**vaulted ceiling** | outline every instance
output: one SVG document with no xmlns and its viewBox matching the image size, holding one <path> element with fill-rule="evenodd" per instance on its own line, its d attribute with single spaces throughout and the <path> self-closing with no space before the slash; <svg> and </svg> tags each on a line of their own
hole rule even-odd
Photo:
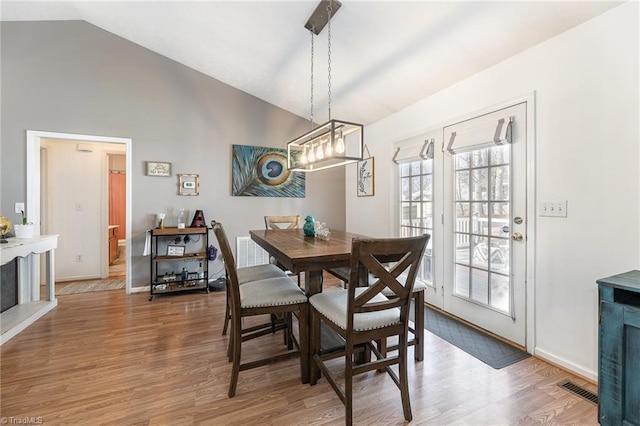
<svg viewBox="0 0 640 426">
<path fill-rule="evenodd" d="M 620 4 L 616 1 L 371 1 L 343 0 L 342 6 L 331 21 L 331 116 L 335 118 L 367 124 L 374 122 L 586 21 Z M 6 21 L 62 20 L 83 20 L 300 116 L 309 119 L 311 104 L 311 33 L 303 27 L 320 1 L 57 1 L 39 2 L 3 0 L 0 6 L 1 20 Z M 328 119 L 328 82 L 327 27 L 314 39 L 314 121 L 321 123 Z"/>
</svg>

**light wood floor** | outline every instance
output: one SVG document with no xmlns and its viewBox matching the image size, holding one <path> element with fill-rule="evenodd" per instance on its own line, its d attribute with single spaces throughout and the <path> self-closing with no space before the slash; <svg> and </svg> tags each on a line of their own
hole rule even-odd
<svg viewBox="0 0 640 426">
<path fill-rule="evenodd" d="M 240 373 L 236 398 L 226 398 L 230 369 L 225 354 L 228 338 L 221 336 L 225 293 L 188 293 L 156 297 L 149 303 L 147 293 L 126 296 L 122 290 L 60 296 L 58 307 L 1 347 L 1 417 L 40 417 L 46 425 L 193 425 L 344 425 L 343 406 L 324 378 L 314 387 L 300 383 L 297 359 Z M 562 379 L 569 379 L 595 392 L 594 385 L 533 357 L 500 370 L 495 370 L 427 331 L 424 362 L 410 362 L 410 391 L 415 425 L 597 424 L 597 407 L 557 386 Z M 399 392 L 388 376 L 372 372 L 358 377 L 354 386 L 354 423 L 365 425 L 404 425 Z M 281 335 L 266 337 L 271 343 L 269 350 L 281 348 Z M 248 357 L 262 349 L 248 344 L 244 354 Z"/>
</svg>

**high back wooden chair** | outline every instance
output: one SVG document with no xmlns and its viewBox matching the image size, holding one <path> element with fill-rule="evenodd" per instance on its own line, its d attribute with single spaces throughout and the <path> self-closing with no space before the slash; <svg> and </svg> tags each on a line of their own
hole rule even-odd
<svg viewBox="0 0 640 426">
<path fill-rule="evenodd" d="M 415 237 L 371 240 L 353 239 L 350 267 L 350 283 L 361 282 L 359 274 L 368 271 L 377 278 L 369 287 L 358 287 L 350 284 L 346 290 L 331 291 L 313 295 L 309 300 L 311 307 L 311 351 L 312 357 L 310 377 L 310 383 L 315 386 L 321 371 L 345 406 L 345 424 L 352 425 L 353 376 L 373 370 L 385 370 L 400 390 L 405 420 L 412 421 L 407 372 L 407 342 L 410 302 L 417 273 L 429 235 Z M 345 339 L 345 346 L 343 350 L 322 353 L 320 328 L 323 323 Z M 340 386 L 334 375 L 327 366 L 326 362 L 344 355 L 344 387 Z M 398 351 L 392 356 L 381 354 L 375 343 L 393 336 L 398 336 Z M 359 358 L 359 363 L 355 362 L 357 352 L 364 352 L 365 356 Z M 383 295 L 385 287 L 392 291 L 390 298 Z M 388 271 L 385 267 L 387 262 L 396 262 Z M 391 369 L 392 365 L 398 365 L 398 375 Z M 373 353 L 376 359 L 369 359 L 368 353 Z M 402 273 L 406 278 L 400 278 Z"/>
<path fill-rule="evenodd" d="M 264 216 L 265 226 L 267 230 L 290 229 L 295 229 L 300 228 L 300 215 L 289 215 L 287 216 Z M 287 273 L 292 276 L 295 275 L 297 278 L 298 286 L 302 285 L 301 284 L 301 280 L 300 273 L 294 274 L 292 271 Z M 283 269 L 282 265 L 279 265 L 275 258 L 270 257 L 270 263 L 277 265 Z"/>
<path fill-rule="evenodd" d="M 288 216 L 264 216 L 265 224 L 266 229 L 289 229 L 300 228 L 300 215 L 290 215 Z"/>
<path fill-rule="evenodd" d="M 235 261 L 225 233 L 221 223 L 213 222 L 213 229 L 223 257 L 228 278 L 227 287 L 231 309 L 231 323 L 229 347 L 229 353 L 233 363 L 232 372 L 228 393 L 229 398 L 235 396 L 239 372 L 273 363 L 294 356 L 300 356 L 301 383 L 308 383 L 309 376 L 308 327 L 309 308 L 307 298 L 303 291 L 287 276 L 251 281 L 240 286 Z M 242 343 L 255 338 L 271 334 L 271 322 L 249 327 L 243 328 L 243 318 L 258 315 L 279 315 L 285 315 L 288 320 L 284 322 L 288 340 L 295 343 L 295 348 L 249 362 L 242 363 Z M 297 313 L 299 342 L 295 338 L 291 325 L 293 312 Z M 257 353 L 253 352 L 254 358 Z"/>
<path fill-rule="evenodd" d="M 408 346 L 414 346 L 414 360 L 419 361 L 424 361 L 424 340 L 425 318 L 425 292 L 427 285 L 423 281 L 416 279 L 414 284 L 412 296 L 414 313 L 413 318 L 413 326 L 410 322 L 408 328 L 411 336 L 408 341 Z M 350 278 L 350 268 L 347 267 L 329 269 L 328 272 L 341 280 L 347 286 Z M 386 356 L 386 352 L 398 349 L 397 345 L 388 346 L 386 341 L 381 341 L 379 348 L 382 354 Z M 386 296 L 391 296 L 392 292 L 389 288 L 385 288 L 382 293 Z M 368 278 L 370 284 L 375 283 L 376 278 L 370 273 Z"/>
</svg>

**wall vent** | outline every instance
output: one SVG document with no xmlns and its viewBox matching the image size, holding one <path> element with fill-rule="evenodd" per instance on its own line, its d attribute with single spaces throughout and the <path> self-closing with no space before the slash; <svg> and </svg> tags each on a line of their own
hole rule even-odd
<svg viewBox="0 0 640 426">
<path fill-rule="evenodd" d="M 244 236 L 236 238 L 236 262 L 238 268 L 259 265 L 269 263 L 269 254 L 252 240 L 249 236 Z"/>
<path fill-rule="evenodd" d="M 590 402 L 596 405 L 600 404 L 599 403 L 599 399 L 597 395 L 590 391 L 568 380 L 566 380 L 557 384 L 561 387 Z"/>
</svg>

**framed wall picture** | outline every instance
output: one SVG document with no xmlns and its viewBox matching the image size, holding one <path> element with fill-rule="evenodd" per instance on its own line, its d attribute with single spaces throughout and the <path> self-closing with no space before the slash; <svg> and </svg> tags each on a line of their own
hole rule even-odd
<svg viewBox="0 0 640 426">
<path fill-rule="evenodd" d="M 369 157 L 357 163 L 357 196 L 359 197 L 374 196 L 375 174 L 374 163 L 374 157 Z"/>
<path fill-rule="evenodd" d="M 171 176 L 171 163 L 165 162 L 146 161 L 146 176 L 152 176 L 167 177 Z"/>
<path fill-rule="evenodd" d="M 304 172 L 294 171 L 289 171 L 287 163 L 287 149 L 242 145 L 232 145 L 232 196 L 289 197 L 304 198 L 306 177 Z"/>
<path fill-rule="evenodd" d="M 178 195 L 186 195 L 195 196 L 199 195 L 199 175 L 195 174 L 178 174 L 179 180 L 179 188 Z"/>
</svg>

